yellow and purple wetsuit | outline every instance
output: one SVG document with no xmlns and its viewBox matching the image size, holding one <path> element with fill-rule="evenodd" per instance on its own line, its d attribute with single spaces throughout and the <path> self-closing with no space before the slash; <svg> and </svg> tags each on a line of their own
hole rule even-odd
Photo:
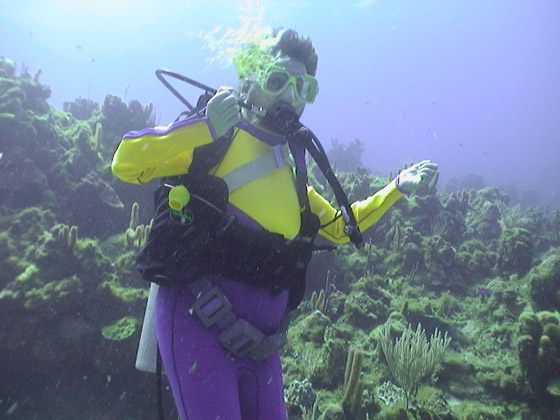
<svg viewBox="0 0 560 420">
<path fill-rule="evenodd" d="M 220 345 L 216 332 L 203 326 L 191 309 L 196 299 L 189 289 L 179 285 L 159 288 L 156 314 L 158 342 L 164 365 L 170 381 L 178 411 L 183 420 L 225 419 L 230 420 L 282 420 L 286 418 L 283 394 L 281 361 L 277 353 L 263 361 L 256 361 L 246 356 L 235 357 Z M 159 178 L 187 173 L 196 148 L 214 141 L 213 131 L 206 117 L 189 119 L 164 127 L 131 132 L 125 135 L 114 156 L 112 166 L 113 173 L 123 181 L 140 184 Z M 278 167 L 230 192 L 228 208 L 233 209 L 249 224 L 282 235 L 287 239 L 293 239 L 299 234 L 301 222 L 299 204 L 292 168 L 282 157 L 278 156 Z M 268 290 L 214 275 L 207 275 L 210 281 L 219 287 L 232 304 L 236 315 L 252 324 L 266 335 L 275 334 L 288 304 L 288 291 L 273 295 Z M 233 140 L 223 159 L 210 173 L 218 177 L 226 177 L 236 169 L 271 151 L 272 145 L 279 145 L 285 142 L 283 138 L 260 129 L 242 121 L 233 129 Z M 350 205 L 362 232 L 373 225 L 402 195 L 393 181 L 374 195 Z M 308 187 L 308 197 L 311 211 L 318 217 L 322 226 L 318 233 L 333 242 L 340 243 L 348 242 L 349 238 L 343 232 L 344 222 L 332 205 L 312 188 Z"/>
</svg>

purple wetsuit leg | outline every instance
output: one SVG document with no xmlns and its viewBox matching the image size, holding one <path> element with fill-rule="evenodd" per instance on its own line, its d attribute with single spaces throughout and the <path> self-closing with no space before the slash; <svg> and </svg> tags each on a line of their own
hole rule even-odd
<svg viewBox="0 0 560 420">
<path fill-rule="evenodd" d="M 164 366 L 168 376 L 176 405 L 182 420 L 285 420 L 286 416 L 283 396 L 282 369 L 279 354 L 274 354 L 261 363 L 246 357 L 235 357 L 219 344 L 216 329 L 204 327 L 192 309 L 194 298 L 187 287 L 161 288 L 158 294 L 156 314 L 158 340 Z M 286 308 L 288 296 L 287 291 L 275 296 L 266 290 L 221 278 L 209 277 L 210 281 L 221 289 L 232 303 L 234 314 L 245 319 L 267 335 L 275 333 Z"/>
</svg>

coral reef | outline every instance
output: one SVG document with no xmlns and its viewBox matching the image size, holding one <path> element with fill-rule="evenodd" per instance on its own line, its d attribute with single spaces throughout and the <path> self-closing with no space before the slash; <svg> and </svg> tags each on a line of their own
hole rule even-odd
<svg viewBox="0 0 560 420">
<path fill-rule="evenodd" d="M 500 236 L 500 239 L 498 251 L 497 268 L 502 275 L 507 275 L 515 273 L 523 275 L 531 268 L 534 248 L 534 242 L 531 234 L 527 229 L 515 227 L 505 229 Z"/>
<path fill-rule="evenodd" d="M 556 419 L 560 406 L 560 209 L 510 207 L 508 194 L 474 177 L 451 191 L 441 192 L 436 182 L 399 201 L 385 217 L 365 235 L 367 247 L 340 246 L 335 252 L 317 254 L 309 268 L 307 300 L 294 311 L 283 358 L 289 420 L 312 419 L 443 419 L 447 420 Z M 0 186 L 0 315 L 3 319 L 0 339 L 0 415 L 15 420 L 33 418 L 69 420 L 77 417 L 143 419 L 152 415 L 151 382 L 132 366 L 148 288 L 134 269 L 135 254 L 150 232 L 152 186 L 140 188 L 117 181 L 109 170 L 112 153 L 124 133 L 152 125 L 154 107 L 108 95 L 101 105 L 83 98 L 65 103 L 62 112 L 48 105 L 50 89 L 39 81 L 41 72 L 16 74 L 16 64 L 0 57 L 0 143 L 2 179 Z M 394 384 L 380 348 L 381 325 L 389 325 L 393 333 L 401 333 L 410 325 L 422 324 L 429 334 L 445 330 L 453 340 L 439 368 L 419 383 L 416 397 L 406 412 L 406 397 Z M 352 201 L 362 199 L 386 185 L 398 172 L 379 177 L 358 166 L 363 148 L 358 140 L 347 147 L 334 144 L 332 155 L 337 162 L 337 174 Z M 317 168 L 311 167 L 309 180 L 319 192 L 333 198 Z"/>
<path fill-rule="evenodd" d="M 545 254 L 540 264 L 532 268 L 528 275 L 528 279 L 531 290 L 531 296 L 537 309 L 546 310 L 551 310 L 560 311 L 560 250 L 557 249 L 551 253 Z"/>
<path fill-rule="evenodd" d="M 151 109 L 137 104 L 123 105 L 127 113 L 125 122 L 109 116 L 110 124 L 104 122 L 103 108 L 89 100 L 79 99 L 64 106 L 63 112 L 49 106 L 50 89 L 39 82 L 40 70 L 33 76 L 26 70 L 17 76 L 15 63 L 0 57 L 0 141 L 2 180 L 0 187 L 0 315 L 4 321 L 0 336 L 0 357 L 4 362 L 0 370 L 0 389 L 13 391 L 0 393 L 0 412 L 10 411 L 12 418 L 74 418 L 79 410 L 69 410 L 74 401 L 58 396 L 53 400 L 57 381 L 62 389 L 72 389 L 66 394 L 79 396 L 79 388 L 91 402 L 92 410 L 102 411 L 104 406 L 95 403 L 105 388 L 111 393 L 119 382 L 137 375 L 128 357 L 135 353 L 137 330 L 147 292 L 133 268 L 134 250 L 128 250 L 123 232 L 128 225 L 130 215 L 126 210 L 137 200 L 150 201 L 151 191 L 137 189 L 116 180 L 109 169 L 112 154 L 123 133 L 130 129 L 140 129 L 147 125 Z M 105 342 L 103 332 L 111 338 L 130 336 L 128 340 Z M 116 320 L 122 321 L 113 328 L 105 328 Z M 140 213 L 137 224 L 145 223 Z M 66 366 L 62 375 L 60 366 Z"/>
</svg>

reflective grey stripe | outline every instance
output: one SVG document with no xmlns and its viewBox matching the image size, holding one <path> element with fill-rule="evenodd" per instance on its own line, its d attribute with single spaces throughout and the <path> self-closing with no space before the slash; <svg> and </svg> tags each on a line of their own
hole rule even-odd
<svg viewBox="0 0 560 420">
<path fill-rule="evenodd" d="M 287 145 L 279 145 L 277 146 L 273 146 L 269 151 L 238 167 L 222 177 L 228 186 L 228 190 L 230 194 L 239 188 L 256 179 L 266 175 L 272 171 L 280 168 L 284 166 L 286 162 L 284 155 Z"/>
</svg>

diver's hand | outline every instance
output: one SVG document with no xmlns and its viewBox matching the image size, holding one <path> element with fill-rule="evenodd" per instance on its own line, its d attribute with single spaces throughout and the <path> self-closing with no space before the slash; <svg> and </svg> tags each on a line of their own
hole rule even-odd
<svg viewBox="0 0 560 420">
<path fill-rule="evenodd" d="M 397 177 L 397 186 L 402 192 L 409 193 L 413 192 L 425 185 L 429 184 L 434 177 L 438 169 L 438 165 L 428 160 L 424 160 L 402 171 Z"/>
<path fill-rule="evenodd" d="M 207 116 L 210 124 L 214 130 L 217 138 L 223 136 L 226 132 L 237 124 L 241 119 L 239 100 L 233 89 L 228 87 L 220 87 L 215 95 L 208 101 L 207 108 Z"/>
</svg>

